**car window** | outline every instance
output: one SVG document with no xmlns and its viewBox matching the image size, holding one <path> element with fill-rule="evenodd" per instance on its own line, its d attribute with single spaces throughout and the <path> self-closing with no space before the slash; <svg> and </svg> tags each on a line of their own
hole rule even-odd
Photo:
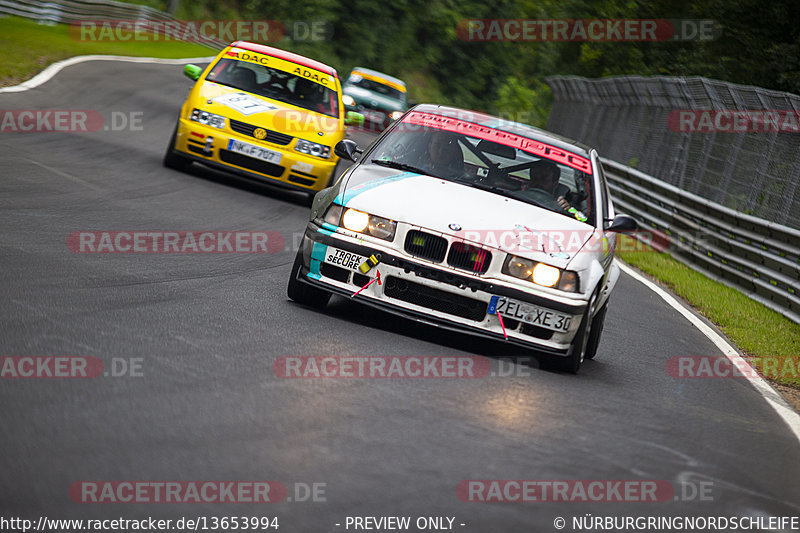
<svg viewBox="0 0 800 533">
<path fill-rule="evenodd" d="M 207 81 L 225 85 L 261 96 L 293 105 L 312 111 L 318 112 L 335 118 L 339 117 L 338 95 L 335 91 L 315 82 L 279 69 L 268 67 L 264 65 L 227 58 L 223 58 L 216 63 L 207 77 Z"/>
<path fill-rule="evenodd" d="M 478 137 L 430 127 L 422 128 L 402 123 L 396 126 L 362 158 L 364 162 L 410 171 L 459 182 L 466 185 L 542 207 L 589 224 L 595 225 L 595 203 L 592 175 L 563 162 L 550 159 L 539 153 Z M 506 132 L 492 130 L 501 135 Z M 531 144 L 542 146 L 538 141 Z M 363 181 L 370 178 L 358 177 Z M 358 176 L 368 176 L 367 172 Z"/>
<path fill-rule="evenodd" d="M 404 93 L 390 86 L 373 80 L 367 79 L 358 74 L 351 74 L 348 79 L 347 85 L 357 87 L 377 93 L 396 100 L 404 100 Z"/>
</svg>

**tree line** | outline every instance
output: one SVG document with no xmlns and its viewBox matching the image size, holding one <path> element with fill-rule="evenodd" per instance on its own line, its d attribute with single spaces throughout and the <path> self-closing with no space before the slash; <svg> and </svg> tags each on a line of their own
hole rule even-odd
<svg viewBox="0 0 800 533">
<path fill-rule="evenodd" d="M 200 0 L 178 4 L 176 16 L 186 19 L 235 19 L 322 22 L 330 29 L 323 40 L 284 40 L 271 44 L 317 58 L 336 67 L 343 76 L 354 66 L 366 66 L 400 77 L 408 83 L 411 100 L 449 104 L 490 112 L 527 113 L 532 124 L 544 125 L 552 96 L 543 79 L 552 74 L 598 77 L 617 75 L 701 76 L 800 94 L 800 3 L 795 0 L 552 0 L 395 0 L 389 3 L 372 0 Z M 611 28 L 610 40 L 584 39 L 573 21 L 623 21 L 658 20 L 656 31 L 645 40 L 617 40 L 616 28 Z M 578 35 L 560 33 L 554 41 L 552 21 L 560 21 Z M 690 35 L 702 24 L 714 26 L 712 34 Z M 664 20 L 672 22 L 680 40 L 666 34 Z M 168 0 L 141 0 L 165 10 Z M 490 21 L 513 21 L 510 26 L 488 26 Z M 524 33 L 520 21 L 527 21 L 534 32 Z M 604 31 L 610 28 L 583 26 L 583 30 Z M 469 30 L 479 28 L 484 20 L 482 34 L 474 30 L 471 40 Z M 548 25 L 550 33 L 540 31 Z"/>
</svg>

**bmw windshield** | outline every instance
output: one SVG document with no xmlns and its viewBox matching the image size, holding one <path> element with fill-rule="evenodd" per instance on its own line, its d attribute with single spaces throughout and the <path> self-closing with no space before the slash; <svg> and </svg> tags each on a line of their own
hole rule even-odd
<svg viewBox="0 0 800 533">
<path fill-rule="evenodd" d="M 584 157 L 558 149 L 524 136 L 462 120 L 428 113 L 411 112 L 367 154 L 364 162 L 404 171 L 417 173 L 460 183 L 547 209 L 592 225 L 595 223 L 593 182 L 590 161 Z"/>
</svg>

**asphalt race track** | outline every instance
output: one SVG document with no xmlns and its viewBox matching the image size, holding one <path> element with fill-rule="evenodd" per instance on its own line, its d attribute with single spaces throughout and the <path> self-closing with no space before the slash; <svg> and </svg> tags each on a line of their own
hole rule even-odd
<svg viewBox="0 0 800 533">
<path fill-rule="evenodd" d="M 541 370 L 533 358 L 515 365 L 510 358 L 530 353 L 393 318 L 337 296 L 323 313 L 288 301 L 286 287 L 297 237 L 304 229 L 308 212 L 301 195 L 245 181 L 199 166 L 186 174 L 162 168 L 161 158 L 190 83 L 179 66 L 95 61 L 71 66 L 43 85 L 26 92 L 0 94 L 0 109 L 96 110 L 110 123 L 112 115 L 141 118 L 141 127 L 86 133 L 0 133 L 0 332 L 0 356 L 93 356 L 103 361 L 105 370 L 125 375 L 80 379 L 0 379 L 0 516 L 66 518 L 278 517 L 281 532 L 347 532 L 347 517 L 454 517 L 453 529 L 469 533 L 555 531 L 554 520 L 582 516 L 800 516 L 800 443 L 767 402 L 744 379 L 675 379 L 665 369 L 669 357 L 720 354 L 705 336 L 642 284 L 624 273 L 613 297 L 597 359 L 586 362 L 577 376 Z M 84 230 L 217 231 L 278 231 L 286 240 L 282 251 L 266 254 L 75 254 L 66 244 L 70 233 Z M 474 356 L 488 360 L 497 375 L 476 379 L 286 379 L 276 376 L 272 365 L 279 356 Z M 75 503 L 68 492 L 73 484 L 84 481 L 278 481 L 288 488 L 287 499 L 274 503 Z M 675 495 L 662 502 L 462 502 L 456 489 L 462 480 L 654 480 L 671 484 Z M 323 492 L 305 499 L 304 487 L 315 483 Z M 365 145 L 371 136 L 356 132 L 350 136 Z"/>
</svg>

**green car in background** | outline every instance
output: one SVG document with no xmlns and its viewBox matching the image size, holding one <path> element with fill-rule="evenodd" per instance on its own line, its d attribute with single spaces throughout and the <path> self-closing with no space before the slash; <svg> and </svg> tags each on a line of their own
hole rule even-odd
<svg viewBox="0 0 800 533">
<path fill-rule="evenodd" d="M 343 86 L 343 102 L 347 111 L 355 111 L 365 115 L 365 126 L 380 130 L 384 129 L 395 120 L 401 117 L 408 107 L 407 91 L 405 83 L 399 79 L 377 71 L 361 67 L 357 67 L 352 70 Z"/>
</svg>

